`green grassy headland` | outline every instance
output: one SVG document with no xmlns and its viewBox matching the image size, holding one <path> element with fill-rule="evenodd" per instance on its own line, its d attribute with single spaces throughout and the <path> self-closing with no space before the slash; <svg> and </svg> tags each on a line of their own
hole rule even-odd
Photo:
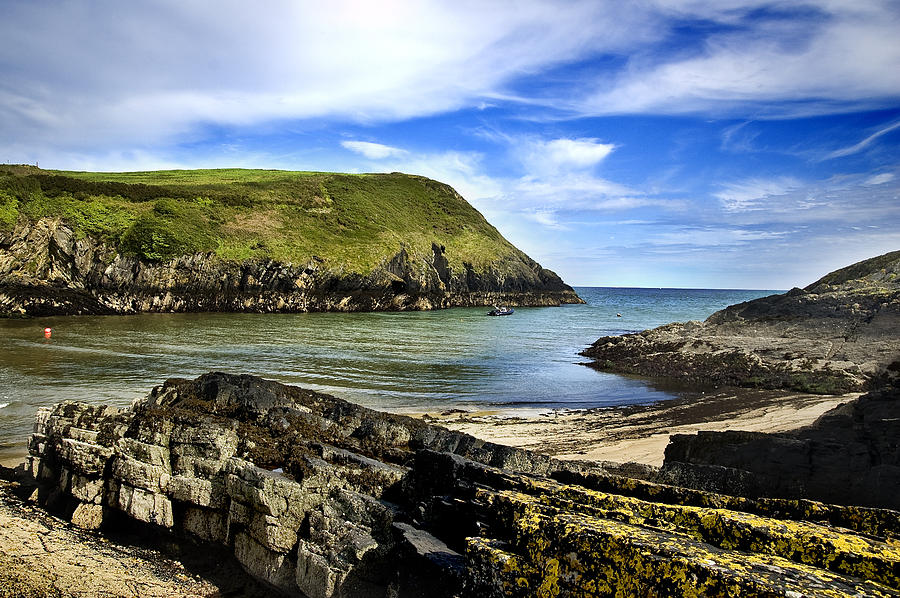
<svg viewBox="0 0 900 598">
<path fill-rule="evenodd" d="M 422 177 L 403 174 L 345 174 L 314 172 L 235 169 L 186 170 L 115 173 L 44 170 L 29 166 L 0 166 L 0 232 L 9 232 L 20 218 L 61 217 L 81 236 L 88 235 L 117 247 L 123 253 L 155 261 L 198 252 L 212 252 L 223 259 L 241 261 L 251 258 L 271 258 L 283 262 L 304 263 L 316 256 L 324 259 L 327 268 L 366 273 L 405 247 L 410 255 L 430 255 L 432 242 L 444 245 L 451 267 L 461 267 L 464 260 L 479 270 L 500 259 L 520 254 L 482 215 L 445 184 Z"/>
</svg>

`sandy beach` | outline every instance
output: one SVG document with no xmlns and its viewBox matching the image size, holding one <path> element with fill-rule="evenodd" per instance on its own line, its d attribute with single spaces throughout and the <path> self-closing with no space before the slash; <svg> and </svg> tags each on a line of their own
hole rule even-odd
<svg viewBox="0 0 900 598">
<path fill-rule="evenodd" d="M 783 432 L 809 425 L 824 413 L 840 404 L 856 398 L 858 394 L 831 396 L 737 389 L 727 391 L 695 394 L 650 405 L 576 411 L 561 410 L 532 414 L 522 417 L 510 412 L 466 412 L 458 410 L 421 414 L 426 419 L 485 440 L 532 450 L 563 459 L 580 459 L 601 461 L 634 462 L 656 466 L 661 466 L 670 435 L 694 433 L 701 430 L 715 431 L 734 430 L 770 432 Z"/>
</svg>

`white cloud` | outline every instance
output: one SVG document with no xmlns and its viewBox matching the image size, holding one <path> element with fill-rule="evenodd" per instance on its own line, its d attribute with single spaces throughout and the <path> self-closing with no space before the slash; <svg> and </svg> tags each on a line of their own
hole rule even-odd
<svg viewBox="0 0 900 598">
<path fill-rule="evenodd" d="M 340 144 L 347 149 L 362 155 L 367 158 L 376 160 L 391 157 L 401 156 L 407 154 L 406 150 L 390 146 L 377 143 L 361 141 L 344 141 Z"/>
<path fill-rule="evenodd" d="M 787 177 L 768 179 L 748 179 L 726 184 L 716 195 L 731 223 L 747 226 L 784 226 L 789 224 L 798 226 L 829 227 L 833 230 L 854 225 L 879 225 L 900 220 L 900 185 L 891 173 L 860 173 L 833 176 L 827 179 L 806 182 Z"/>
<path fill-rule="evenodd" d="M 24 146 L 27 155 L 55 150 L 106 152 L 202 140 L 208 125 L 245 126 L 295 119 L 341 118 L 358 122 L 393 121 L 473 107 L 518 105 L 583 114 L 686 112 L 723 109 L 764 116 L 794 112 L 827 112 L 897 100 L 900 90 L 900 46 L 894 42 L 900 19 L 896 2 L 873 0 L 849 3 L 829 0 L 811 0 L 802 6 L 821 15 L 807 18 L 749 17 L 772 5 L 760 0 L 732 0 L 712 4 L 695 0 L 661 0 L 640 3 L 534 0 L 512 3 L 428 0 L 422 2 L 341 0 L 324 4 L 307 1 L 271 0 L 263 10 L 242 1 L 200 2 L 99 0 L 67 3 L 7 2 L 0 30 L 0 128 L 5 134 L 0 149 L 10 151 L 12 139 Z M 624 69 L 596 71 L 574 81 L 545 85 L 526 95 L 516 85 L 518 78 L 539 76 L 551 68 L 600 56 L 630 57 Z M 613 148 L 592 138 L 551 140 L 545 148 L 549 160 L 576 168 L 598 164 Z M 703 47 L 689 55 L 666 46 L 672 28 L 688 20 L 709 22 L 713 32 Z"/>
<path fill-rule="evenodd" d="M 568 230 L 568 227 L 564 226 L 558 221 L 556 212 L 549 210 L 538 210 L 534 211 L 528 211 L 524 212 L 524 217 L 529 220 L 531 220 L 547 228 L 559 230 Z"/>
<path fill-rule="evenodd" d="M 533 149 L 535 160 L 560 168 L 587 168 L 596 165 L 609 155 L 615 147 L 613 144 L 601 143 L 595 138 L 582 138 L 574 139 L 560 138 L 537 143 Z"/>
<path fill-rule="evenodd" d="M 599 197 L 608 198 L 613 197 L 617 198 L 638 193 L 626 186 L 586 173 L 577 174 L 553 172 L 540 175 L 528 175 L 513 182 L 510 186 L 510 190 L 518 194 L 541 199 L 547 202 L 558 203 L 567 201 L 567 196 L 575 195 L 586 199 Z"/>
<path fill-rule="evenodd" d="M 790 19 L 769 18 L 741 19 L 763 4 L 756 2 L 730 2 L 728 6 L 709 9 L 701 2 L 666 2 L 661 4 L 683 17 L 709 19 L 724 24 L 741 24 L 709 37 L 700 52 L 666 61 L 657 55 L 639 54 L 633 58 L 629 69 L 597 83 L 597 91 L 571 106 L 584 114 L 734 112 L 755 117 L 779 117 L 795 115 L 830 113 L 852 106 L 883 107 L 900 96 L 900 79 L 886 74 L 900 72 L 900 46 L 895 41 L 900 19 L 896 3 L 874 0 L 867 2 L 807 2 L 805 8 L 822 12 L 818 18 L 797 19 L 795 11 Z"/>
<path fill-rule="evenodd" d="M 559 213 L 563 211 L 624 211 L 646 207 L 656 207 L 664 209 L 682 209 L 684 203 L 654 196 L 595 174 L 595 170 L 616 148 L 616 144 L 603 142 L 595 138 L 561 138 L 544 139 L 533 136 L 507 135 L 494 131 L 484 135 L 492 140 L 505 143 L 512 158 L 518 161 L 519 170 L 529 173 L 518 178 L 510 177 L 497 178 L 499 192 L 492 200 L 504 209 L 520 211 L 526 218 L 553 228 L 560 227 Z"/>
<path fill-rule="evenodd" d="M 208 3 L 165 0 L 159 2 L 99 0 L 91 3 L 6 3 L 0 27 L 0 128 L 7 139 L 29 140 L 32 147 L 102 147 L 188 141 L 208 124 L 243 126 L 284 119 L 339 118 L 362 122 L 399 120 L 501 101 L 512 96 L 506 86 L 512 79 L 596 52 L 625 51 L 659 35 L 643 11 L 608 3 L 530 0 L 512 5 L 471 0 L 422 2 L 341 0 L 324 4 L 310 1 L 272 0 L 264 9 L 236 0 Z"/>
<path fill-rule="evenodd" d="M 656 234 L 651 234 L 641 242 L 651 245 L 681 245 L 697 247 L 716 247 L 732 245 L 743 245 L 755 241 L 777 239 L 790 233 L 782 231 L 766 231 L 742 229 L 723 227 L 698 229 L 693 227 L 680 227 L 676 230 L 666 231 Z"/>
</svg>

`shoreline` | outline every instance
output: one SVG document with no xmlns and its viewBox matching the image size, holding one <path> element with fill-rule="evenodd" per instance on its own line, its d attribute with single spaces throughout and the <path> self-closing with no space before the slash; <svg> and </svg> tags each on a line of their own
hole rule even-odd
<svg viewBox="0 0 900 598">
<path fill-rule="evenodd" d="M 809 425 L 827 411 L 862 394 L 818 395 L 778 391 L 731 388 L 708 392 L 684 393 L 679 397 L 648 404 L 574 410 L 565 408 L 465 409 L 454 407 L 443 410 L 382 410 L 388 413 L 411 416 L 492 442 L 538 452 L 563 460 L 609 461 L 621 463 L 631 462 L 660 467 L 670 435 L 712 431 L 740 430 L 744 431 L 785 432 Z M 14 469 L 29 455 L 24 439 L 20 447 L 8 447 L 0 453 L 0 465 Z"/>
<path fill-rule="evenodd" d="M 658 467 L 662 465 L 665 450 L 671 434 L 689 434 L 704 431 L 740 430 L 744 431 L 785 432 L 808 426 L 828 410 L 858 397 L 861 393 L 838 395 L 819 395 L 733 388 L 706 393 L 695 393 L 647 405 L 576 410 L 556 410 L 528 417 L 519 417 L 487 411 L 465 411 L 455 409 L 439 413 L 428 412 L 417 415 L 430 422 L 472 435 L 483 440 L 530 450 L 564 460 L 610 461 L 621 463 L 633 462 Z"/>
</svg>

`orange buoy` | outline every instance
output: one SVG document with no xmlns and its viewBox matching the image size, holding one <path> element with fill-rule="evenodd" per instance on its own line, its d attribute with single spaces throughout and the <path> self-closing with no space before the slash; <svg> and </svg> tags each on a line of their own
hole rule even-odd
<svg viewBox="0 0 900 598">
<path fill-rule="evenodd" d="M 46 338 L 50 338 L 52 333 L 52 329 L 49 327 L 45 327 L 44 330 L 44 335 Z"/>
</svg>

